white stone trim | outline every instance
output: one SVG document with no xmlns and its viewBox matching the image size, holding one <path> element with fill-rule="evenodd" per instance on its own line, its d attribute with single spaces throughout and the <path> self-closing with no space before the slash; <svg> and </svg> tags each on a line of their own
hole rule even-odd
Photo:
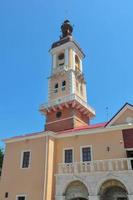
<svg viewBox="0 0 133 200">
<path fill-rule="evenodd" d="M 75 92 L 75 76 L 73 71 L 71 71 L 70 74 L 70 94 L 74 94 Z"/>
<path fill-rule="evenodd" d="M 57 55 L 55 54 L 53 54 L 53 69 L 55 69 L 57 64 Z"/>
<path fill-rule="evenodd" d="M 66 131 L 66 133 L 58 134 L 56 132 L 48 131 L 44 131 L 43 133 L 39 133 L 32 136 L 31 134 L 31 136 L 29 135 L 16 138 L 3 139 L 2 141 L 6 143 L 10 143 L 14 142 L 23 141 L 29 139 L 34 139 L 44 137 L 48 135 L 55 138 L 59 138 L 74 137 L 76 135 L 87 135 L 91 134 L 104 133 L 114 131 L 126 129 L 129 129 L 133 128 L 133 125 L 129 125 L 128 124 L 124 125 L 119 125 L 108 127 L 97 128 L 88 130 L 87 129 L 85 130 L 78 130 L 73 132 L 72 130 L 72 132 L 68 134 Z"/>
<path fill-rule="evenodd" d="M 51 49 L 50 48 L 50 52 L 52 55 L 56 53 L 57 54 L 61 51 L 67 49 L 68 48 L 75 49 L 75 50 L 81 59 L 85 58 L 84 57 L 83 51 L 82 53 L 79 48 L 72 42 L 71 41 L 66 43 Z"/>
<path fill-rule="evenodd" d="M 17 194 L 16 196 L 16 200 L 18 200 L 19 197 L 25 197 L 25 200 L 27 200 L 27 194 Z"/>
<path fill-rule="evenodd" d="M 46 125 L 55 123 L 63 121 L 74 118 L 72 117 L 67 117 L 69 118 L 59 119 L 61 120 L 56 120 L 51 122 L 47 122 Z"/>
<path fill-rule="evenodd" d="M 32 135 L 28 134 L 30 135 L 23 135 L 17 138 L 17 135 L 16 138 L 11 138 L 2 140 L 3 142 L 8 143 L 16 142 L 21 141 L 34 139 L 48 136 L 55 137 L 56 133 L 51 131 L 45 131 L 41 133 L 37 133 L 34 135 L 30 134 Z"/>
<path fill-rule="evenodd" d="M 128 195 L 128 200 L 133 200 L 133 195 Z"/>
<path fill-rule="evenodd" d="M 83 59 L 79 58 L 80 62 L 80 71 L 83 72 L 83 69 L 82 60 Z"/>
<path fill-rule="evenodd" d="M 93 161 L 93 156 L 92 145 L 83 145 L 85 146 L 80 146 L 80 162 L 83 162 L 83 158 L 82 149 L 85 148 L 89 147 L 91 150 L 91 161 Z M 90 161 L 85 161 L 88 162 Z"/>
<path fill-rule="evenodd" d="M 72 53 L 73 57 L 72 55 L 73 59 L 73 62 L 72 67 L 75 72 L 75 57 L 76 53 L 73 49 Z"/>
<path fill-rule="evenodd" d="M 96 187 L 95 188 L 95 193 L 98 194 L 99 194 L 101 187 L 105 182 L 111 180 L 115 180 L 121 182 L 125 187 L 128 193 L 130 193 L 130 188 L 128 186 L 127 181 L 125 181 L 125 179 L 123 175 L 124 173 L 124 175 L 127 174 L 127 176 L 129 172 L 127 171 L 123 172 L 117 171 L 119 172 L 111 172 L 113 173 L 106 172 L 103 176 L 103 173 L 101 173 L 101 178 L 97 183 Z"/>
<path fill-rule="evenodd" d="M 92 197 L 92 195 L 88 197 L 88 200 L 99 200 L 99 196 L 97 195 L 93 195 Z"/>
<path fill-rule="evenodd" d="M 72 163 L 74 163 L 74 147 L 65 147 L 67 148 L 63 148 L 63 156 L 62 160 L 64 164 L 68 164 L 66 163 L 65 162 L 65 150 L 72 150 Z M 70 164 L 70 163 L 69 162 L 69 164 Z"/>
<path fill-rule="evenodd" d="M 68 66 L 69 60 L 69 53 L 68 49 L 69 48 L 65 49 L 65 65 Z"/>
<path fill-rule="evenodd" d="M 104 133 L 114 131 L 120 130 L 133 128 L 133 125 L 118 125 L 120 126 L 106 127 L 105 127 L 87 130 L 88 129 L 84 130 L 79 130 L 72 132 L 68 134 L 66 131 L 66 133 L 62 133 L 62 134 L 55 136 L 58 138 L 72 137 L 76 135 L 87 135 L 91 134 Z"/>
<path fill-rule="evenodd" d="M 32 153 L 31 155 L 31 150 L 29 149 L 24 149 L 26 150 L 22 150 L 21 153 L 20 167 L 20 169 L 21 169 L 25 170 L 30 169 L 31 165 L 31 160 L 32 158 L 31 157 Z M 25 168 L 22 167 L 23 163 L 24 153 L 26 152 L 30 152 L 29 161 L 29 166 Z"/>
<path fill-rule="evenodd" d="M 65 194 L 66 189 L 71 182 L 78 180 L 85 184 L 88 190 L 89 196 L 89 200 L 91 196 L 93 200 L 94 200 L 97 197 L 99 197 L 99 192 L 101 187 L 104 182 L 111 180 L 116 180 L 121 182 L 125 187 L 128 193 L 129 196 L 129 198 L 132 193 L 133 195 L 133 186 L 132 188 L 133 182 L 133 172 L 125 171 L 107 171 L 109 172 L 105 172 L 93 173 L 95 172 L 90 173 L 74 174 L 59 174 L 55 176 L 56 178 L 56 196 L 63 196 L 63 194 Z M 133 200 L 132 198 L 133 196 L 130 197 L 129 200 Z M 95 198 L 93 198 L 94 196 Z M 56 199 L 58 200 L 58 198 Z"/>
<path fill-rule="evenodd" d="M 133 148 L 125 148 L 126 151 L 133 151 Z"/>
</svg>

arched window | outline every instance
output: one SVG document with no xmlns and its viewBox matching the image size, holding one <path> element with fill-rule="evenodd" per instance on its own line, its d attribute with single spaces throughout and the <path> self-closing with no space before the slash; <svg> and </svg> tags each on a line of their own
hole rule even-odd
<svg viewBox="0 0 133 200">
<path fill-rule="evenodd" d="M 64 58 L 65 56 L 63 52 L 59 54 L 58 57 L 58 66 L 63 66 L 64 65 L 64 61 L 65 59 Z"/>
<path fill-rule="evenodd" d="M 54 86 L 54 93 L 57 93 L 58 91 L 58 84 L 57 82 Z"/>
<path fill-rule="evenodd" d="M 64 81 L 66 80 L 62 81 L 62 90 L 63 92 L 66 88 L 66 81 Z"/>
<path fill-rule="evenodd" d="M 75 67 L 77 71 L 80 71 L 80 61 L 78 56 L 76 54 L 75 57 Z"/>
<path fill-rule="evenodd" d="M 62 53 L 58 55 L 58 59 L 60 60 L 64 59 L 64 53 Z"/>
</svg>

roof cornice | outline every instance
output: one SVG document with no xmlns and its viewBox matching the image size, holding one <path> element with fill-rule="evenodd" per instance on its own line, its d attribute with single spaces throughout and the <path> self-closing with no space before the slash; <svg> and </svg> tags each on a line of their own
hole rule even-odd
<svg viewBox="0 0 133 200">
<path fill-rule="evenodd" d="M 9 143 L 22 141 L 30 139 L 35 139 L 43 137 L 50 136 L 57 139 L 69 137 L 79 136 L 82 135 L 82 136 L 85 135 L 101 133 L 111 132 L 113 131 L 117 131 L 125 129 L 133 129 L 133 125 L 123 124 L 125 125 L 119 125 L 108 127 L 104 127 L 92 129 L 80 130 L 74 131 L 67 133 L 68 132 L 60 134 L 50 131 L 43 132 L 34 134 L 35 135 L 30 134 L 32 135 L 25 135 L 23 136 L 5 139 L 3 140 L 6 144 Z"/>
</svg>

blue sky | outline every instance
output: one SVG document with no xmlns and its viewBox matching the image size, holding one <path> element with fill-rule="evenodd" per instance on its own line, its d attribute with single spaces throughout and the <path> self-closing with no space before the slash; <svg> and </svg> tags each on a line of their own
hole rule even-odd
<svg viewBox="0 0 133 200">
<path fill-rule="evenodd" d="M 64 19 L 69 19 L 74 26 L 74 38 L 81 46 L 86 56 L 84 60 L 84 71 L 87 82 L 88 101 L 91 106 L 95 108 L 97 116 L 91 123 L 103 122 L 107 120 L 107 116 L 106 107 L 108 107 L 109 118 L 111 118 L 125 102 L 133 103 L 133 26 L 133 0 L 69 0 L 65 1 L 57 0 L 25 0 L 21 1 L 15 0 L 11 0 L 1 1 L 0 2 L 0 93 L 0 138 L 4 138 L 27 133 L 41 131 L 44 127 L 44 118 L 38 111 L 40 103 L 47 102 L 47 86 L 48 82 L 47 77 L 49 76 L 51 67 L 51 58 L 48 51 L 52 43 L 58 39 L 60 34 L 60 26 Z"/>
</svg>

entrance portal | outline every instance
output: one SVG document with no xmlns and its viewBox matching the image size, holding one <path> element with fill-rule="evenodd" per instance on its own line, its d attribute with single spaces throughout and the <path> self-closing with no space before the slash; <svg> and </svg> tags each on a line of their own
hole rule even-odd
<svg viewBox="0 0 133 200">
<path fill-rule="evenodd" d="M 88 200 L 84 198 L 73 198 L 75 199 L 70 199 L 73 200 Z"/>
<path fill-rule="evenodd" d="M 110 180 L 108 181 L 107 181 L 104 183 L 103 184 L 101 187 L 100 192 L 100 200 L 128 200 L 127 190 L 126 189 L 124 185 L 120 182 L 116 180 Z"/>
<path fill-rule="evenodd" d="M 73 181 L 75 182 L 71 182 L 68 186 L 65 193 L 65 200 L 87 200 L 88 198 L 89 193 L 88 195 L 88 190 L 87 188 L 82 182 L 78 181 Z"/>
</svg>

